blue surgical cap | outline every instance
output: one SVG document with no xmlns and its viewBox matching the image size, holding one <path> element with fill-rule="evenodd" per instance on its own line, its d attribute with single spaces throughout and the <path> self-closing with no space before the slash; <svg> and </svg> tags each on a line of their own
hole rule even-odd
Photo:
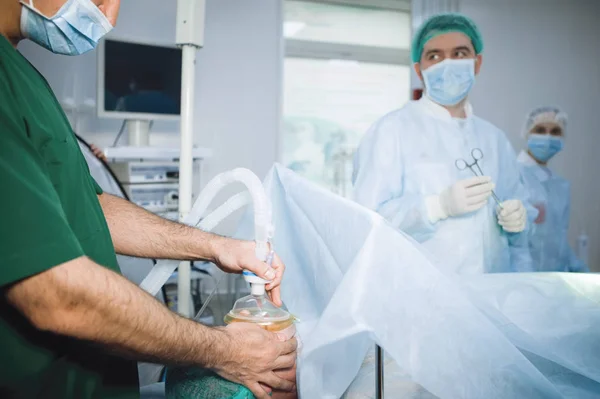
<svg viewBox="0 0 600 399">
<path fill-rule="evenodd" d="M 483 41 L 481 33 L 475 23 L 469 18 L 461 14 L 455 13 L 446 13 L 433 16 L 423 23 L 414 36 L 412 44 L 411 55 L 413 63 L 418 63 L 420 61 L 425 44 L 434 37 L 451 32 L 459 32 L 464 34 L 470 38 L 474 47 L 476 54 L 480 54 L 483 50 Z"/>
</svg>

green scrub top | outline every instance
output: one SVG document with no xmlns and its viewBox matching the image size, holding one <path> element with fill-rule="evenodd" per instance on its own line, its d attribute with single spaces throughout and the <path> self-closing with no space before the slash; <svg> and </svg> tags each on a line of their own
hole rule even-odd
<svg viewBox="0 0 600 399">
<path fill-rule="evenodd" d="M 2 189 L 0 204 L 3 214 L 0 224 L 0 398 L 59 398 L 63 399 L 112 398 L 139 398 L 136 363 L 110 355 L 106 350 L 82 341 L 37 330 L 18 311 L 8 304 L 2 291 L 9 285 L 81 256 L 87 256 L 99 264 L 120 273 L 108 227 L 97 197 L 102 191 L 92 178 L 69 123 L 50 87 L 41 74 L 0 34 L 0 182 Z"/>
</svg>

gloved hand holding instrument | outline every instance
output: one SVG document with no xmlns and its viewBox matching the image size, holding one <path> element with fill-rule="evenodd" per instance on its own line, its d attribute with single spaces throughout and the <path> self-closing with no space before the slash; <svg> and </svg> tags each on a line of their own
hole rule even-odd
<svg viewBox="0 0 600 399">
<path fill-rule="evenodd" d="M 494 191 L 495 185 L 490 177 L 484 175 L 479 163 L 483 157 L 483 153 L 480 149 L 476 148 L 470 152 L 473 159 L 471 163 L 464 159 L 458 159 L 455 163 L 456 168 L 461 171 L 469 169 L 476 177 L 461 180 L 447 188 L 439 195 L 427 197 L 426 204 L 429 218 L 432 223 L 451 217 L 459 216 L 477 211 L 483 207 L 491 196 L 498 205 L 497 213 L 498 217 L 498 222 L 507 233 L 520 233 L 526 228 L 526 210 L 521 200 L 509 200 L 502 203 Z"/>
</svg>

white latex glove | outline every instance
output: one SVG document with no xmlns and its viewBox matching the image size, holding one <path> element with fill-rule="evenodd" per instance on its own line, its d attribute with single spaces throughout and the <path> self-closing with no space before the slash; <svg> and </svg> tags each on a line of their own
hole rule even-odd
<svg viewBox="0 0 600 399">
<path fill-rule="evenodd" d="M 526 209 L 520 200 L 509 200 L 502 203 L 502 208 L 497 209 L 498 217 L 498 221 L 505 231 L 511 233 L 520 233 L 525 229 L 526 225 L 527 214 Z"/>
<path fill-rule="evenodd" d="M 427 197 L 425 201 L 429 219 L 431 223 L 451 217 L 462 215 L 476 211 L 485 206 L 495 186 L 491 181 L 491 177 L 485 176 L 461 180 L 444 190 L 441 194 Z"/>
</svg>

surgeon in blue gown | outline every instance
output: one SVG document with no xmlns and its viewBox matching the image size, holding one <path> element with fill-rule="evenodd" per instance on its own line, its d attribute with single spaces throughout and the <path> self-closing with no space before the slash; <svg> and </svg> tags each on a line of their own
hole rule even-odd
<svg viewBox="0 0 600 399">
<path fill-rule="evenodd" d="M 523 135 L 527 140 L 527 149 L 522 151 L 519 155 L 518 160 L 521 166 L 523 176 L 533 204 L 539 211 L 539 215 L 534 222 L 535 228 L 530 240 L 530 248 L 534 269 L 538 271 L 567 272 L 589 272 L 588 266 L 575 255 L 568 242 L 568 234 L 570 210 L 570 183 L 552 171 L 547 164 L 563 148 L 567 123 L 567 115 L 556 107 L 544 106 L 531 111 L 527 118 L 523 131 Z"/>
<path fill-rule="evenodd" d="M 445 272 L 470 275 L 483 273 L 531 270 L 531 259 L 528 247 L 528 214 L 527 193 L 522 181 L 515 153 L 503 132 L 492 124 L 474 115 L 467 97 L 482 66 L 483 42 L 480 31 L 472 20 L 460 14 L 439 14 L 426 21 L 413 38 L 412 57 L 416 73 L 424 83 L 426 96 L 380 118 L 365 135 L 355 157 L 353 179 L 355 201 L 378 212 L 396 227 L 423 244 Z M 484 157 L 478 162 L 484 176 L 475 176 L 470 169 L 460 170 L 455 166 L 458 158 L 471 162 L 473 149 L 479 149 Z M 492 189 L 502 203 L 500 207 L 492 198 Z M 529 217 L 536 216 L 535 208 L 530 208 Z"/>
</svg>

